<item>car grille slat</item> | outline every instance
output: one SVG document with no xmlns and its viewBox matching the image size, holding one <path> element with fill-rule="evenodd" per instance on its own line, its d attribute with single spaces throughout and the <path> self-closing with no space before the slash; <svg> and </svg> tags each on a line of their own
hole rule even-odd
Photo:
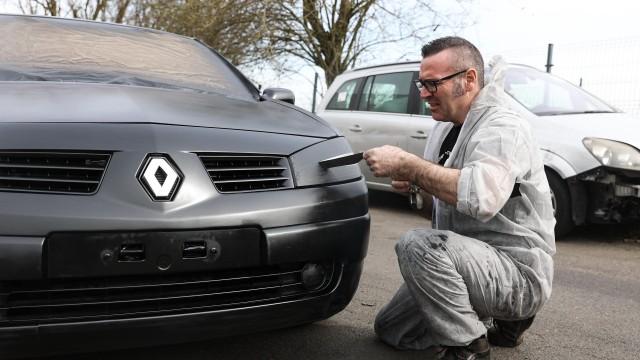
<svg viewBox="0 0 640 360">
<path fill-rule="evenodd" d="M 14 165 L 0 164 L 0 168 L 22 168 L 45 169 L 75 170 L 98 171 L 102 171 L 103 169 L 102 168 L 88 167 L 75 167 L 71 166 L 67 167 L 61 166 L 55 166 L 33 165 Z"/>
<path fill-rule="evenodd" d="M 48 193 L 93 194 L 97 191 L 112 153 L 96 153 L 29 151 L 0 151 L 0 191 L 12 191 Z"/>
<path fill-rule="evenodd" d="M 132 304 L 146 302 L 157 302 L 180 301 L 186 299 L 202 298 L 209 297 L 237 295 L 274 290 L 281 288 L 300 286 L 302 282 L 297 282 L 292 284 L 288 284 L 267 286 L 249 289 L 234 290 L 215 292 L 208 292 L 197 294 L 192 294 L 177 296 L 159 296 L 142 299 L 134 298 L 134 294 L 128 294 L 121 298 L 114 294 L 105 295 L 101 301 L 69 302 L 56 302 L 49 299 L 49 303 L 45 305 L 40 304 L 36 301 L 33 301 L 33 305 L 27 305 L 13 306 L 10 310 L 17 311 L 30 311 L 37 310 L 43 312 L 66 308 L 109 305 Z M 0 307 L 0 310 L 8 310 L 8 308 Z M 68 301 L 71 299 L 63 299 Z"/>
<path fill-rule="evenodd" d="M 240 155 L 206 154 L 199 153 L 198 155 L 217 190 L 223 193 L 246 192 L 293 188 L 293 182 L 288 161 L 286 157 L 265 155 Z"/>
<path fill-rule="evenodd" d="M 234 168 L 217 168 L 214 170 L 209 170 L 210 172 L 213 171 L 217 172 L 232 171 L 268 171 L 272 170 L 277 171 L 284 171 L 288 169 L 284 167 L 270 167 L 266 166 L 264 167 L 256 167 Z"/>
<path fill-rule="evenodd" d="M 195 286 L 200 285 L 213 285 L 224 282 L 228 283 L 233 282 L 238 282 L 248 280 L 259 280 L 270 277 L 278 276 L 295 275 L 298 271 L 279 271 L 276 273 L 267 273 L 248 276 L 239 276 L 235 277 L 231 276 L 220 279 L 193 280 L 183 281 L 178 283 L 169 281 L 161 281 L 149 283 L 144 278 L 140 281 L 130 280 L 126 285 L 120 284 L 112 285 L 108 285 L 100 281 L 94 283 L 90 286 L 76 290 L 84 292 L 97 291 L 105 291 L 109 292 L 116 291 L 129 291 L 135 289 L 152 289 L 162 287 L 180 286 L 191 285 Z M 43 296 L 55 296 L 56 293 L 70 291 L 62 284 L 57 284 L 53 283 L 46 289 L 29 289 L 31 288 L 22 289 L 15 287 L 13 291 L 14 296 L 19 296 L 24 295 L 36 298 Z M 0 288 L 0 297 L 3 294 Z"/>
<path fill-rule="evenodd" d="M 303 286 L 301 274 L 304 264 L 290 264 L 260 268 L 165 275 L 146 275 L 85 279 L 62 279 L 23 281 L 0 281 L 0 327 L 75 321 L 84 321 L 90 319 L 114 319 L 126 317 L 140 317 L 237 307 L 318 295 L 328 292 L 339 278 L 340 267 L 329 264 L 324 265 L 329 274 L 322 286 L 314 290 L 308 290 Z"/>
<path fill-rule="evenodd" d="M 248 179 L 242 180 L 245 182 L 268 182 L 277 181 L 279 182 L 288 180 L 289 179 L 285 177 L 280 177 L 276 178 L 264 178 L 252 179 Z M 217 180 L 216 183 L 221 184 L 226 184 L 235 183 L 239 180 Z"/>
<path fill-rule="evenodd" d="M 223 283 L 225 289 L 231 288 L 234 283 L 239 283 L 243 281 L 254 281 L 258 280 L 263 284 L 268 283 L 269 278 L 283 278 L 288 275 L 295 276 L 295 272 L 284 272 L 272 275 L 261 275 L 250 277 L 233 278 L 223 279 L 215 279 L 203 281 L 188 281 L 180 283 L 168 283 L 146 284 L 123 286 L 107 286 L 96 288 L 86 288 L 70 290 L 58 288 L 43 290 L 29 290 L 23 291 L 16 289 L 12 294 L 12 299 L 20 301 L 21 304 L 30 304 L 38 301 L 43 297 L 47 297 L 52 304 L 56 303 L 56 299 L 63 299 L 81 294 L 83 299 L 111 297 L 115 294 L 120 294 L 128 298 L 135 298 L 135 292 L 139 293 L 145 291 L 149 293 L 159 292 L 169 290 L 176 293 L 181 290 L 175 288 L 183 288 L 200 286 L 202 287 L 214 285 L 221 289 L 222 287 L 216 284 Z"/>
<path fill-rule="evenodd" d="M 84 180 L 75 180 L 57 179 L 53 180 L 49 178 L 26 177 L 14 177 L 0 176 L 0 180 L 24 181 L 42 182 L 63 183 L 69 183 L 92 184 L 96 184 L 100 181 Z"/>
</svg>

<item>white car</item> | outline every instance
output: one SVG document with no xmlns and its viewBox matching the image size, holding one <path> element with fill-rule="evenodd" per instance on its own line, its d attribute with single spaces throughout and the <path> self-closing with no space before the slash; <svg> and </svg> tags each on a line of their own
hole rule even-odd
<svg viewBox="0 0 640 360">
<path fill-rule="evenodd" d="M 640 217 L 640 121 L 621 112 L 580 88 L 558 77 L 524 65 L 509 65 L 505 79 L 505 90 L 510 96 L 510 106 L 529 121 L 542 151 L 557 221 L 556 234 L 561 236 L 569 232 L 574 226 L 586 223 L 637 222 Z M 344 134 L 355 152 L 386 144 L 395 145 L 422 157 L 426 141 L 434 124 L 427 105 L 421 99 L 412 81 L 418 78 L 419 61 L 355 69 L 338 76 L 327 92 L 317 113 Z M 374 177 L 363 161 L 360 165 L 370 189 L 391 191 L 389 179 Z"/>
</svg>

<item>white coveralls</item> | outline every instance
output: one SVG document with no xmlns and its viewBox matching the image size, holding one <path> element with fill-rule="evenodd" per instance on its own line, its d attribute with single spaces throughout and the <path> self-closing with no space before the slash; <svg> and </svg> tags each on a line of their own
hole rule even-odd
<svg viewBox="0 0 640 360">
<path fill-rule="evenodd" d="M 381 340 L 398 349 L 425 349 L 431 346 L 463 346 L 486 333 L 485 321 L 491 318 L 506 320 L 521 320 L 535 315 L 550 297 L 553 277 L 553 256 L 555 252 L 554 219 L 549 189 L 538 146 L 532 137 L 529 124 L 515 113 L 507 109 L 502 83 L 504 64 L 498 58 L 490 81 L 480 92 L 472 105 L 445 167 L 461 169 L 458 185 L 457 204 L 453 206 L 434 198 L 433 229 L 416 229 L 405 234 L 395 247 L 401 272 L 405 282 L 390 301 L 375 318 L 375 330 Z M 431 134 L 425 152 L 425 159 L 437 163 L 440 148 L 453 123 L 437 123 Z"/>
</svg>

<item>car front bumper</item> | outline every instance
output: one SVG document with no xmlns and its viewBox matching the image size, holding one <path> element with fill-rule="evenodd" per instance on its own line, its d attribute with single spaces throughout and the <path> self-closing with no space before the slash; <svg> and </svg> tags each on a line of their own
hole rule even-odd
<svg viewBox="0 0 640 360">
<path fill-rule="evenodd" d="M 583 218 L 589 223 L 627 223 L 640 221 L 640 171 L 625 170 L 602 166 L 578 175 L 569 181 L 570 187 L 574 201 L 574 209 L 584 209 Z M 582 220 L 576 223 L 581 224 Z"/>
<path fill-rule="evenodd" d="M 66 354 L 76 352 L 94 352 L 102 350 L 138 347 L 197 341 L 213 338 L 256 332 L 292 326 L 311 322 L 327 318 L 345 308 L 351 299 L 357 287 L 362 267 L 362 261 L 343 264 L 339 281 L 328 293 L 318 296 L 266 304 L 219 310 L 123 319 L 10 327 L 0 329 L 0 355 L 5 359 L 44 355 Z"/>
<path fill-rule="evenodd" d="M 214 208 L 210 213 L 212 227 L 202 227 L 203 218 L 171 216 L 163 225 L 134 228 L 134 224 L 150 224 L 123 217 L 104 221 L 102 228 L 89 226 L 96 221 L 92 214 L 78 215 L 77 221 L 43 221 L 33 228 L 42 229 L 45 224 L 51 224 L 51 230 L 44 235 L 27 235 L 25 229 L 18 234 L 0 236 L 0 358 L 19 357 L 112 349 L 182 342 L 291 326 L 327 318 L 345 308 L 356 291 L 368 243 L 370 218 L 368 212 L 364 180 L 331 186 L 260 194 L 251 212 L 219 215 Z M 218 253 L 202 258 L 185 258 L 185 250 L 194 242 L 204 241 L 208 249 L 218 246 Z M 126 245 L 142 244 L 146 254 L 142 263 L 132 253 L 123 258 L 118 252 Z M 319 265 L 323 270 L 322 281 L 309 285 L 304 270 Z M 308 203 L 307 199 L 317 199 L 316 203 Z M 68 228 L 75 223 L 79 230 Z M 105 251 L 113 251 L 105 258 Z"/>
</svg>

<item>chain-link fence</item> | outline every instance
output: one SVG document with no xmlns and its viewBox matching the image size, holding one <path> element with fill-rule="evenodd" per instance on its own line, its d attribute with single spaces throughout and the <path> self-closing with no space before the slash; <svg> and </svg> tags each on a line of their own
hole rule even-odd
<svg viewBox="0 0 640 360">
<path fill-rule="evenodd" d="M 551 72 L 583 88 L 617 108 L 640 118 L 640 73 L 637 69 L 637 64 L 640 64 L 640 38 L 623 38 L 612 40 L 584 43 L 554 43 L 552 65 Z M 538 49 L 517 49 L 505 51 L 501 53 L 508 62 L 525 64 L 544 70 L 547 58 L 547 45 L 543 45 Z"/>
</svg>

